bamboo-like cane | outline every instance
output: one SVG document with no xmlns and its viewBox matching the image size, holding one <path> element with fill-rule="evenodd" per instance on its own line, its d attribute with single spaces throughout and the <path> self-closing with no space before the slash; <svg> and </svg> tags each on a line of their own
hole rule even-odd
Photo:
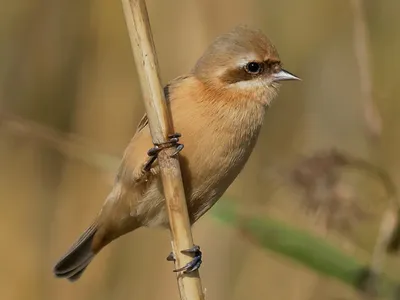
<svg viewBox="0 0 400 300">
<path fill-rule="evenodd" d="M 167 141 L 168 134 L 174 133 L 171 123 L 171 119 L 166 104 L 164 93 L 160 81 L 159 68 L 154 45 L 145 0 L 122 0 L 123 8 L 132 48 L 140 81 L 143 98 L 149 122 L 153 143 L 162 143 Z M 169 218 L 171 233 L 171 242 L 173 251 L 176 257 L 175 268 L 181 268 L 193 258 L 183 254 L 179 251 L 193 247 L 193 241 L 184 190 L 181 175 L 180 166 L 177 157 L 170 157 L 175 149 L 166 149 L 159 152 L 158 159 Z M 178 273 L 177 278 L 180 294 L 182 300 L 199 300 L 204 298 L 200 277 L 198 271 L 188 274 Z"/>
</svg>

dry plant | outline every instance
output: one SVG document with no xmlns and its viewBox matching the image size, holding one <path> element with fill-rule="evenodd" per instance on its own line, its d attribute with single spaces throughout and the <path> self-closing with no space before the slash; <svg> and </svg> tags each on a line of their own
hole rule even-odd
<svg viewBox="0 0 400 300">
<path fill-rule="evenodd" d="M 351 219 L 359 220 L 369 215 L 358 206 L 356 202 L 359 199 L 341 183 L 341 172 L 346 168 L 351 168 L 371 175 L 380 180 L 385 189 L 390 211 L 397 213 L 399 206 L 397 198 L 397 190 L 393 181 L 387 173 L 387 172 L 365 160 L 353 157 L 348 154 L 333 149 L 317 152 L 312 155 L 301 160 L 292 170 L 290 176 L 291 182 L 296 186 L 300 187 L 304 192 L 304 196 L 302 202 L 306 209 L 310 211 L 317 212 L 322 209 L 327 215 L 327 228 L 335 227 L 338 229 L 349 229 Z"/>
<path fill-rule="evenodd" d="M 315 214 L 325 220 L 325 229 L 328 230 L 333 228 L 342 231 L 346 231 L 350 230 L 354 222 L 364 219 L 367 215 L 357 204 L 357 199 L 350 187 L 344 185 L 340 178 L 339 168 L 348 165 L 348 159 L 336 151 L 321 151 L 300 161 L 294 168 L 291 173 L 291 179 L 293 183 L 304 191 L 304 196 L 301 204 L 305 207 L 306 212 Z"/>
<path fill-rule="evenodd" d="M 122 0 L 123 8 L 140 82 L 149 125 L 154 144 L 161 144 L 167 142 L 168 135 L 173 133 L 171 118 L 168 112 L 164 93 L 160 81 L 159 69 L 145 1 L 141 0 Z M 158 155 L 161 176 L 172 238 L 171 242 L 175 258 L 176 269 L 180 269 L 188 263 L 191 258 L 182 253 L 181 250 L 193 248 L 193 241 L 181 173 L 178 158 L 174 149 L 163 149 Z M 195 271 L 190 274 L 177 273 L 177 277 L 181 300 L 196 300 L 204 298 L 199 272 Z"/>
<path fill-rule="evenodd" d="M 350 0 L 351 8 L 353 15 L 353 38 L 354 50 L 360 78 L 360 87 L 363 103 L 365 123 L 369 133 L 373 138 L 379 138 L 382 131 L 382 120 L 378 110 L 373 100 L 371 67 L 370 64 L 369 38 L 365 16 L 363 10 L 363 0 Z"/>
<path fill-rule="evenodd" d="M 386 254 L 392 251 L 397 250 L 400 230 L 398 217 L 399 205 L 396 186 L 386 171 L 362 159 L 353 157 L 349 155 L 333 149 L 333 150 L 318 152 L 311 156 L 304 159 L 292 170 L 291 177 L 293 183 L 304 190 L 305 195 L 302 199 L 303 204 L 307 210 L 318 212 L 322 209 L 326 219 L 326 225 L 327 229 L 332 228 L 350 230 L 353 223 L 368 215 L 357 204 L 357 197 L 353 197 L 342 188 L 340 172 L 343 168 L 351 168 L 371 175 L 380 180 L 386 191 L 388 204 L 382 216 L 378 236 L 374 248 L 369 268 L 361 277 L 359 284 L 368 295 L 374 295 Z"/>
<path fill-rule="evenodd" d="M 26 140 L 36 140 L 51 148 L 55 149 L 70 159 L 75 159 L 97 168 L 110 175 L 110 183 L 112 183 L 114 175 L 113 174 L 117 168 L 120 160 L 120 156 L 105 153 L 101 148 L 97 147 L 81 137 L 73 134 L 67 134 L 55 129 L 51 128 L 30 120 L 25 119 L 10 112 L 5 109 L 0 107 L 0 128 L 17 136 L 21 136 Z"/>
</svg>

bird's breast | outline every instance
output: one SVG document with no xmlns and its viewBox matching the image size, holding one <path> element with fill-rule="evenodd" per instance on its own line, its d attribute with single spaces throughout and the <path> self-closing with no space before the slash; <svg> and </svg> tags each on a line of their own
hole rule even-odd
<svg viewBox="0 0 400 300">
<path fill-rule="evenodd" d="M 222 115 L 214 112 L 214 115 L 206 114 L 192 116 L 191 122 L 182 123 L 178 121 L 174 125 L 177 130 L 183 134 L 181 140 L 185 147 L 181 154 L 180 159 L 183 178 L 189 205 L 189 211 L 193 222 L 206 212 L 219 199 L 243 168 L 249 157 L 256 143 L 263 119 L 263 111 L 258 110 L 251 114 L 220 116 Z"/>
</svg>

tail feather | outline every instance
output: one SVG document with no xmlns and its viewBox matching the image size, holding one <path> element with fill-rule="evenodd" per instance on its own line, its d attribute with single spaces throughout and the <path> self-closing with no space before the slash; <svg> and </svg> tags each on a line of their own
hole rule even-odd
<svg viewBox="0 0 400 300">
<path fill-rule="evenodd" d="M 93 238 L 97 230 L 96 224 L 92 224 L 82 235 L 79 239 L 63 257 L 59 261 L 55 266 L 53 271 L 56 277 L 62 278 L 66 278 L 71 281 L 74 281 L 80 278 L 80 277 L 91 261 L 94 258 L 95 254 L 92 249 Z"/>
</svg>

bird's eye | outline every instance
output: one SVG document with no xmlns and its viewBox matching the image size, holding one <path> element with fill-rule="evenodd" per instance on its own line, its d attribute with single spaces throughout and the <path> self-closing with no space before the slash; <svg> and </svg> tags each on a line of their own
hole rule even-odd
<svg viewBox="0 0 400 300">
<path fill-rule="evenodd" d="M 255 62 L 249 62 L 245 67 L 245 69 L 247 73 L 255 75 L 261 73 L 263 70 L 263 65 L 259 63 Z"/>
</svg>

